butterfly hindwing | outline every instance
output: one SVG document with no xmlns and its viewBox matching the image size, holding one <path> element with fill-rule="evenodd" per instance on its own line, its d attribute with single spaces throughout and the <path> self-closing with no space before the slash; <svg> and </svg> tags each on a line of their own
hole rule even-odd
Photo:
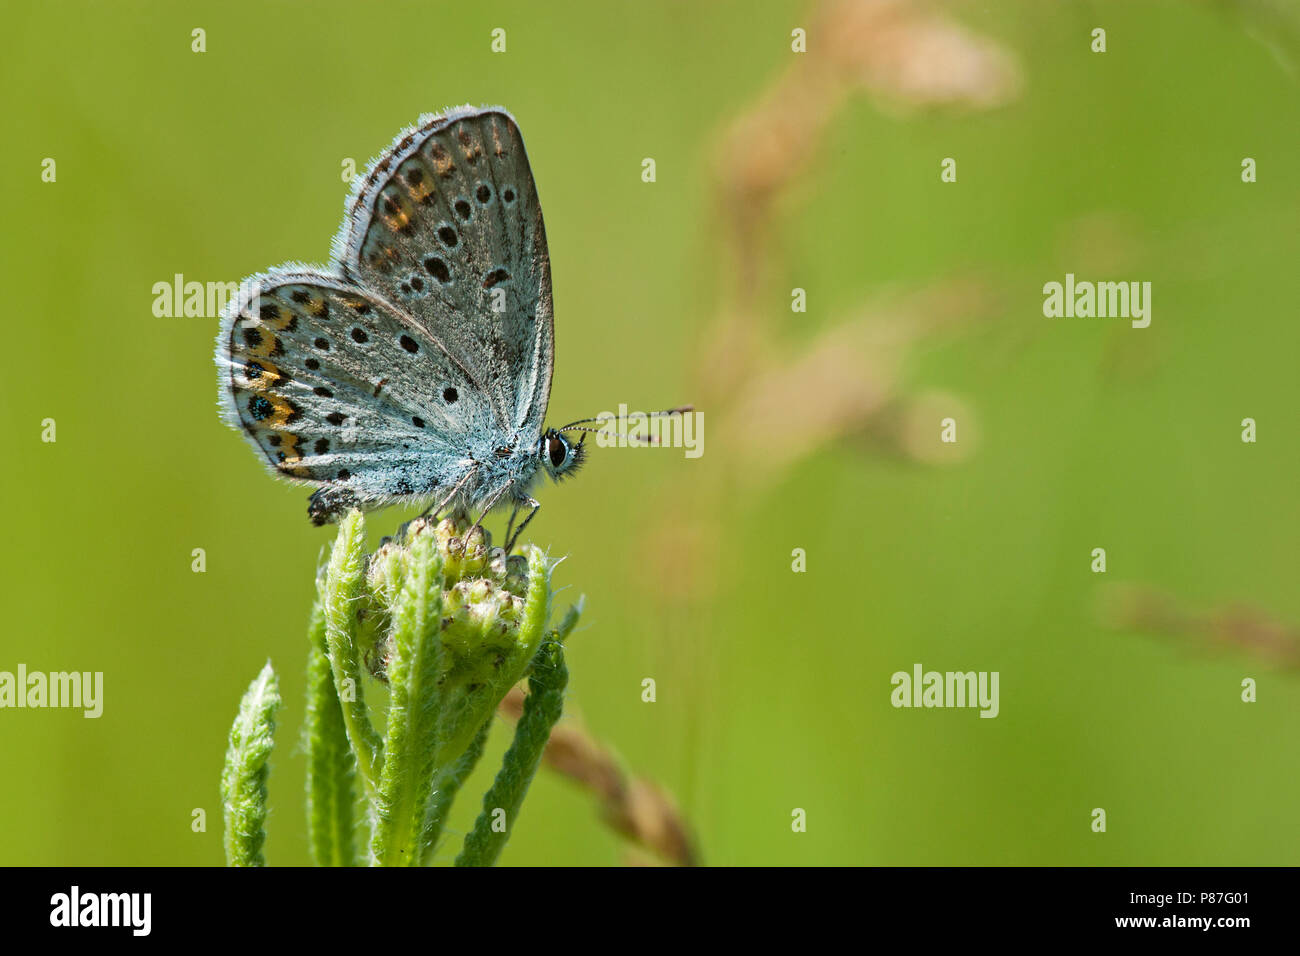
<svg viewBox="0 0 1300 956">
<path fill-rule="evenodd" d="M 476 380 L 426 331 L 376 295 L 347 280 L 310 270 L 284 269 L 248 282 L 226 310 L 217 347 L 222 376 L 222 402 L 227 418 L 244 433 L 275 470 L 284 476 L 347 491 L 363 502 L 424 497 L 453 484 L 464 472 L 463 458 L 468 436 L 493 424 L 495 414 Z"/>
<path fill-rule="evenodd" d="M 374 164 L 357 191 L 335 249 L 344 274 L 380 293 L 415 319 L 461 363 L 479 373 L 504 430 L 540 430 L 548 399 L 553 363 L 553 333 L 550 270 L 544 226 L 536 188 L 517 125 L 504 109 L 460 109 L 429 118 L 403 134 Z"/>
</svg>

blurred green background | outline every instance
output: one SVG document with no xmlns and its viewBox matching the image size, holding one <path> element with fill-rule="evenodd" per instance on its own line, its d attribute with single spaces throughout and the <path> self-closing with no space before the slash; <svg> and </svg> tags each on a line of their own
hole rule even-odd
<svg viewBox="0 0 1300 956">
<path fill-rule="evenodd" d="M 1295 6 L 1281 3 L 861 3 L 149 3 L 20 5 L 6 12 L 3 254 L 6 312 L 0 415 L 6 447 L 1 669 L 104 671 L 105 715 L 56 710 L 0 711 L 0 864 L 221 864 L 218 777 L 238 697 L 269 657 L 285 695 L 270 783 L 269 863 L 305 864 L 301 732 L 305 630 L 315 568 L 333 532 L 308 526 L 304 491 L 274 480 L 215 412 L 214 318 L 154 317 L 154 282 L 231 281 L 286 260 L 324 262 L 343 210 L 342 161 L 363 165 L 421 113 L 467 102 L 504 104 L 520 121 L 541 193 L 553 260 L 557 353 L 551 420 L 696 400 L 705 413 L 705 452 L 598 449 L 579 480 L 543 489 L 532 540 L 568 557 L 555 581 L 587 596 L 585 626 L 571 639 L 569 715 L 677 801 L 710 864 L 1291 864 L 1300 863 L 1296 567 L 1300 249 Z M 541 773 L 502 863 L 613 865 L 634 858 L 576 785 Z M 1000 671 L 1001 714 L 891 708 L 889 675 L 919 662 L 928 669 Z M 1041 286 L 1065 276 L 1152 281 L 1153 323 L 1043 317 Z M 1103 610 L 1118 584 L 1169 601 L 1169 630 Z M 464 832 L 508 738 L 501 725 L 450 826 Z M 856 372 L 835 333 L 855 327 L 890 358 Z M 841 381 L 800 360 L 821 351 L 852 373 Z M 879 401 L 836 403 L 844 381 L 871 386 Z M 958 419 L 958 445 L 939 446 L 939 418 Z M 405 517 L 391 510 L 368 519 L 376 537 Z M 1259 680 L 1258 703 L 1240 701 L 1242 678 Z M 1090 572 L 1092 548 L 1107 548 L 1107 574 Z M 958 182 L 940 183 L 942 158 L 957 159 Z M 1258 183 L 1241 182 L 1242 157 L 1258 161 Z M 1242 418 L 1257 419 L 1258 443 L 1240 441 Z M 1089 51 L 1093 27 L 1107 29 L 1107 52 Z M 808 53 L 791 52 L 793 28 L 808 30 Z M 1107 809 L 1107 833 L 1090 831 L 1092 808 Z M 791 312 L 792 288 L 807 290 L 808 312 Z M 494 27 L 507 30 L 507 53 L 489 50 Z M 657 160 L 657 182 L 641 182 L 642 158 Z M 792 809 L 807 810 L 807 833 L 791 832 Z M 57 420 L 57 443 L 39 440 L 44 418 Z M 807 572 L 791 572 L 792 549 L 806 549 Z M 57 182 L 41 182 L 44 157 L 57 160 Z M 644 678 L 657 680 L 657 703 L 641 702 Z M 191 572 L 192 549 L 206 549 L 206 573 Z M 207 810 L 207 832 L 191 832 L 193 809 Z M 206 53 L 191 52 L 193 28 L 206 30 Z"/>
</svg>

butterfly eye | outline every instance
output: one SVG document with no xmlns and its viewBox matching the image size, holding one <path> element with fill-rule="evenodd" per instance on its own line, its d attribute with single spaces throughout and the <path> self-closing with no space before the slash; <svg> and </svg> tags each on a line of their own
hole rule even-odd
<svg viewBox="0 0 1300 956">
<path fill-rule="evenodd" d="M 563 440 L 557 437 L 553 437 L 548 440 L 548 454 L 552 467 L 558 469 L 563 465 L 567 457 L 567 448 Z"/>
</svg>

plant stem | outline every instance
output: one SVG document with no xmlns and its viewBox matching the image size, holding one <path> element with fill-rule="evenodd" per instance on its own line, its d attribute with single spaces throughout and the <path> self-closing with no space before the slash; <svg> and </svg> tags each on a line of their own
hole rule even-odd
<svg viewBox="0 0 1300 956">
<path fill-rule="evenodd" d="M 423 865 L 429 865 L 441 834 L 448 811 L 464 783 L 473 771 L 483 754 L 492 724 L 490 716 L 467 750 L 452 766 L 435 779 L 435 789 L 430 801 L 421 841 L 424 850 Z"/>
<path fill-rule="evenodd" d="M 319 866 L 352 866 L 356 864 L 353 845 L 355 764 L 349 744 L 331 666 L 326 649 L 326 629 L 322 602 L 318 599 L 313 607 L 309 632 L 307 707 L 303 741 L 307 754 L 307 817 L 309 844 L 314 862 Z"/>
<path fill-rule="evenodd" d="M 516 727 L 515 737 L 503 760 L 502 767 L 483 801 L 483 808 L 456 861 L 455 866 L 492 866 L 506 843 L 532 779 L 536 772 L 551 730 L 562 712 L 564 692 L 568 677 L 561 643 L 548 641 L 537 652 L 522 715 Z"/>
</svg>

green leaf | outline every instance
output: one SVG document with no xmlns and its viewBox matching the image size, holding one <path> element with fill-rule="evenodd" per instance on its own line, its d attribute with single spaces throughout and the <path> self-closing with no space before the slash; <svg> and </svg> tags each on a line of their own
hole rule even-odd
<svg viewBox="0 0 1300 956">
<path fill-rule="evenodd" d="M 384 751 L 383 769 L 375 802 L 376 823 L 372 845 L 372 862 L 387 866 L 418 866 L 425 856 L 420 840 L 434 779 L 440 709 L 439 681 L 442 675 L 439 630 L 441 622 L 443 577 L 442 566 L 432 535 L 417 536 L 402 564 L 402 582 L 390 610 L 392 623 L 387 670 L 390 695 Z"/>
<path fill-rule="evenodd" d="M 322 603 L 326 630 L 326 650 L 330 662 L 345 728 L 365 790 L 372 802 L 377 791 L 377 781 L 383 757 L 380 739 L 371 722 L 364 699 L 357 640 L 359 608 L 364 578 L 364 524 L 360 511 L 352 510 L 341 523 L 328 566 Z"/>
<path fill-rule="evenodd" d="M 237 717 L 231 729 L 221 787 L 225 823 L 224 844 L 228 866 L 264 866 L 265 821 L 267 814 L 267 791 L 268 761 L 273 746 L 274 716 L 281 702 L 274 672 L 269 660 L 243 697 Z"/>
</svg>

